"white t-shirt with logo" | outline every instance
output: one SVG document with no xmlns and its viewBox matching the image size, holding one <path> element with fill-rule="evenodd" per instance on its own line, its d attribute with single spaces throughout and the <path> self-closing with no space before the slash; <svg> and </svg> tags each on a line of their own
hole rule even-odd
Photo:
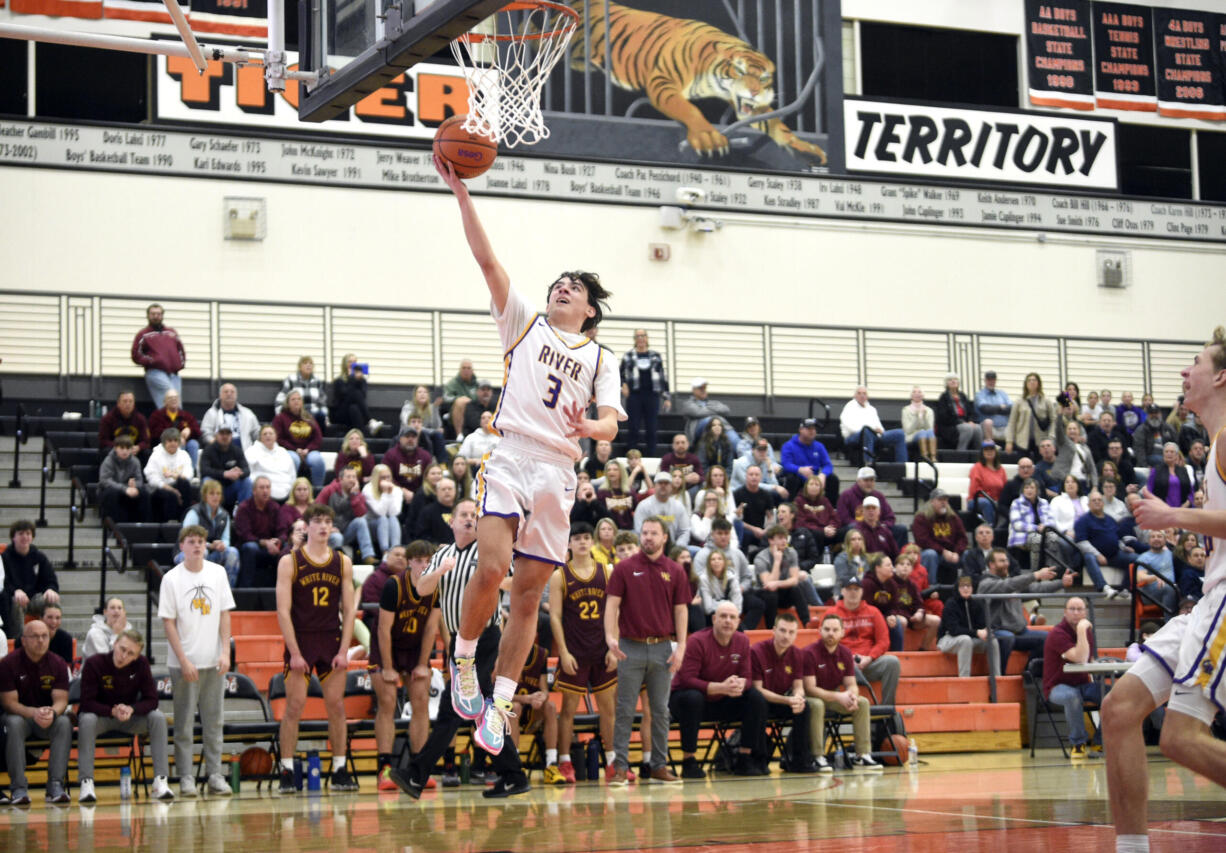
<svg viewBox="0 0 1226 853">
<path fill-rule="evenodd" d="M 158 614 L 159 618 L 176 620 L 182 649 L 188 660 L 198 668 L 215 668 L 222 653 L 220 638 L 220 618 L 223 611 L 232 610 L 236 607 L 225 569 L 217 564 L 205 560 L 202 570 L 193 573 L 182 564 L 175 567 L 162 578 Z M 168 666 L 173 669 L 183 669 L 172 647 Z"/>
</svg>

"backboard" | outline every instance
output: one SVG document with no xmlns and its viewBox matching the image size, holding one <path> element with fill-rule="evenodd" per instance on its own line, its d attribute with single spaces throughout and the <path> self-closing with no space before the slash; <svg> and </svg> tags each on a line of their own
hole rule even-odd
<svg viewBox="0 0 1226 853">
<path fill-rule="evenodd" d="M 322 73 L 319 84 L 300 95 L 299 120 L 317 122 L 335 117 L 412 66 L 442 52 L 450 62 L 449 44 L 455 37 L 470 30 L 506 4 L 507 0 L 317 0 L 299 5 L 300 69 Z"/>
</svg>

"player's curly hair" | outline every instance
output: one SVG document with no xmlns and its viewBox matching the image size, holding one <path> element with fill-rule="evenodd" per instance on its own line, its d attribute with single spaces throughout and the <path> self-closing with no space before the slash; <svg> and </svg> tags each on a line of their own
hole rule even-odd
<svg viewBox="0 0 1226 853">
<path fill-rule="evenodd" d="M 1206 346 L 1216 347 L 1213 356 L 1213 365 L 1216 371 L 1226 370 L 1226 327 L 1218 326 L 1213 331 L 1211 339 Z"/>
<path fill-rule="evenodd" d="M 595 316 L 586 319 L 580 330 L 586 332 L 599 325 L 603 317 L 603 310 L 608 307 L 606 300 L 612 295 L 601 283 L 598 273 L 579 271 L 565 271 L 559 275 L 549 287 L 547 294 L 547 301 L 553 289 L 562 279 L 567 278 L 581 283 L 585 286 L 589 305 L 595 308 Z"/>
</svg>

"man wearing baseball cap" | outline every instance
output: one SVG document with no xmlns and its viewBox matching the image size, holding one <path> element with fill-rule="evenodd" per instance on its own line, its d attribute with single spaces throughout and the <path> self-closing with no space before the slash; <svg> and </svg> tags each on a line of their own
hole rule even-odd
<svg viewBox="0 0 1226 853">
<path fill-rule="evenodd" d="M 803 490 L 804 484 L 810 478 L 818 478 L 827 497 L 833 502 L 838 499 L 839 480 L 834 473 L 829 454 L 823 444 L 817 440 L 817 421 L 813 418 L 806 418 L 800 422 L 797 433 L 784 444 L 781 453 L 781 460 L 785 474 L 784 485 L 793 498 Z"/>
<path fill-rule="evenodd" d="M 726 404 L 709 398 L 706 378 L 696 376 L 691 382 L 691 396 L 677 405 L 677 412 L 687 418 L 684 431 L 691 442 L 696 441 L 704 429 L 708 420 L 712 417 L 719 417 L 724 425 L 725 432 L 735 448 L 739 439 L 729 420 L 732 411 Z"/>
<path fill-rule="evenodd" d="M 921 562 L 928 571 L 930 579 L 939 584 L 954 584 L 960 574 L 961 556 L 968 544 L 965 528 L 958 514 L 950 510 L 948 493 L 937 487 L 929 494 L 929 501 L 917 514 L 913 522 L 912 531 L 916 543 L 921 549 Z"/>
<path fill-rule="evenodd" d="M 857 682 L 881 681 L 880 703 L 887 705 L 894 704 L 900 669 L 899 658 L 886 653 L 889 647 L 889 633 L 883 616 L 877 608 L 863 603 L 863 590 L 859 579 L 853 576 L 843 583 L 841 598 L 827 612 L 836 614 L 842 619 L 844 627 L 843 645 L 849 649 L 857 666 Z"/>
<path fill-rule="evenodd" d="M 689 538 L 690 517 L 682 501 L 673 495 L 673 475 L 664 471 L 658 471 L 654 477 L 654 489 L 653 494 L 641 501 L 635 510 L 634 516 L 635 532 L 640 532 L 644 520 L 654 517 L 660 518 L 666 525 L 670 542 L 674 544 L 688 544 Z"/>
</svg>

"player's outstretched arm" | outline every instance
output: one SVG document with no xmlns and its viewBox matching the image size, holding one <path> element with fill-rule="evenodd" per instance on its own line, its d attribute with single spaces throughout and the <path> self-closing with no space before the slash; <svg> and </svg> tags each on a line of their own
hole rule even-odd
<svg viewBox="0 0 1226 853">
<path fill-rule="evenodd" d="M 495 310 L 500 314 L 504 309 L 509 289 L 509 278 L 494 254 L 466 187 L 461 179 L 457 177 L 451 165 L 442 161 L 435 155 L 433 165 L 456 197 L 460 207 L 465 235 L 474 258 L 481 269 L 489 289 Z"/>
</svg>

